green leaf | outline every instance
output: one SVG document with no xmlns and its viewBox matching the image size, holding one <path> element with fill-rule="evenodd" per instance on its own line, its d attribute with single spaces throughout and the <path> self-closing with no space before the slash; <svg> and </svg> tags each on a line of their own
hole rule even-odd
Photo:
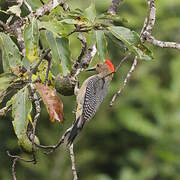
<svg viewBox="0 0 180 180">
<path fill-rule="evenodd" d="M 18 93 L 13 96 L 12 103 L 12 116 L 14 120 L 12 121 L 15 133 L 18 139 L 20 139 L 26 135 L 27 128 L 29 120 L 28 121 L 28 116 L 30 113 L 32 109 L 32 105 L 30 100 L 29 99 L 29 95 L 28 88 L 26 87 L 18 91 Z"/>
<path fill-rule="evenodd" d="M 26 56 L 28 60 L 32 63 L 35 61 L 37 61 L 39 59 L 38 52 L 39 37 L 38 26 L 37 20 L 34 18 L 33 18 L 30 24 L 29 24 L 25 26 L 24 35 L 24 39 L 26 52 Z"/>
<path fill-rule="evenodd" d="M 94 22 L 94 21 L 96 17 L 96 12 L 95 5 L 94 1 L 93 1 L 90 6 L 86 9 L 85 10 L 85 16 L 89 21 Z"/>
<path fill-rule="evenodd" d="M 47 40 L 50 48 L 51 48 L 52 52 L 52 56 L 54 61 L 54 65 L 57 66 L 60 64 L 61 64 L 60 69 L 63 75 L 67 75 L 71 69 L 71 55 L 69 47 L 69 40 L 67 38 L 63 38 L 55 37 L 52 32 L 47 31 L 46 36 L 47 36 Z"/>
<path fill-rule="evenodd" d="M 130 51 L 134 53 L 138 56 L 138 58 L 146 60 L 151 60 L 153 58 L 152 55 L 151 51 L 145 46 L 141 43 L 139 35 L 135 32 L 130 30 L 130 29 L 124 27 L 118 26 L 112 26 L 107 29 L 114 35 L 114 36 L 125 44 L 129 50 Z"/>
<path fill-rule="evenodd" d="M 0 33 L 0 47 L 2 51 L 2 60 L 3 68 L 4 72 L 9 72 L 13 71 L 20 66 L 21 66 L 21 57 L 18 47 L 16 45 L 9 36 L 1 32 Z"/>
<path fill-rule="evenodd" d="M 129 29 L 124 27 L 118 26 L 112 26 L 108 28 L 113 35 L 118 39 L 124 42 L 127 46 L 131 48 L 139 43 L 139 39 L 137 39 L 137 35 L 136 37 L 133 32 Z"/>
<path fill-rule="evenodd" d="M 62 23 L 56 20 L 51 20 L 53 21 L 38 21 L 38 25 L 40 29 L 43 28 L 44 28 L 49 31 L 53 32 L 56 36 L 64 36 L 68 34 L 66 33 Z"/>
<path fill-rule="evenodd" d="M 103 31 L 99 30 L 98 30 L 96 31 L 95 32 L 96 36 L 96 40 L 97 48 L 98 51 L 97 51 L 100 58 L 101 62 L 104 62 L 105 60 L 105 56 L 107 52 L 107 44 L 105 36 Z"/>
</svg>

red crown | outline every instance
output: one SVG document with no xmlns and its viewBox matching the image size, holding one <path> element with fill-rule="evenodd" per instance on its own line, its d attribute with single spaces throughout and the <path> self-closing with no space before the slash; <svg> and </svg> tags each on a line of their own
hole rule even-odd
<svg viewBox="0 0 180 180">
<path fill-rule="evenodd" d="M 110 70 L 113 72 L 115 71 L 114 65 L 112 63 L 109 59 L 107 59 L 105 60 L 105 64 L 107 64 L 108 65 Z"/>
</svg>

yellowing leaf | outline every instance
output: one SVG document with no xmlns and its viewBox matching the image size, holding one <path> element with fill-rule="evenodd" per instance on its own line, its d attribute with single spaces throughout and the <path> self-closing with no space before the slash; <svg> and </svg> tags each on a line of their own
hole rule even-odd
<svg viewBox="0 0 180 180">
<path fill-rule="evenodd" d="M 40 83 L 36 83 L 35 86 L 36 89 L 40 95 L 46 107 L 50 117 L 51 122 L 55 122 L 55 120 L 60 121 L 58 122 L 62 122 L 64 121 L 63 110 L 63 104 L 61 100 L 58 96 L 55 89 L 51 89 L 51 88 Z"/>
<path fill-rule="evenodd" d="M 32 63 L 35 61 L 36 61 L 39 59 L 38 52 L 38 50 L 39 36 L 37 20 L 34 18 L 33 18 L 31 23 L 25 26 L 24 34 L 24 38 L 26 54 L 27 59 Z"/>
</svg>

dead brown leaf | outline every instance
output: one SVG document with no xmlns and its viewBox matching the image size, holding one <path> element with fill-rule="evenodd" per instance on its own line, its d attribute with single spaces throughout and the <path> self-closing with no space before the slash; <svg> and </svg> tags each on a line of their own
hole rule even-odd
<svg viewBox="0 0 180 180">
<path fill-rule="evenodd" d="M 36 89 L 40 95 L 46 107 L 50 117 L 51 122 L 55 122 L 55 120 L 60 121 L 58 122 L 62 122 L 64 121 L 63 108 L 63 104 L 61 100 L 57 94 L 56 90 L 51 88 L 48 86 L 46 86 L 40 83 L 36 83 L 35 86 Z"/>
</svg>

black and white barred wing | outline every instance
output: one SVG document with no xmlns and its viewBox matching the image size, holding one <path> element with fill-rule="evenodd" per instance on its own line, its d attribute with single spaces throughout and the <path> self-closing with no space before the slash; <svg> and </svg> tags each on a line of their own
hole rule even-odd
<svg viewBox="0 0 180 180">
<path fill-rule="evenodd" d="M 102 94 L 104 94 L 104 84 L 105 86 L 103 79 L 101 79 L 98 77 L 94 77 L 90 79 L 89 78 L 88 84 L 86 90 L 84 101 L 83 108 L 83 112 L 82 117 L 84 121 L 91 119 L 95 114 L 99 106 L 102 102 L 103 101 Z"/>
</svg>

